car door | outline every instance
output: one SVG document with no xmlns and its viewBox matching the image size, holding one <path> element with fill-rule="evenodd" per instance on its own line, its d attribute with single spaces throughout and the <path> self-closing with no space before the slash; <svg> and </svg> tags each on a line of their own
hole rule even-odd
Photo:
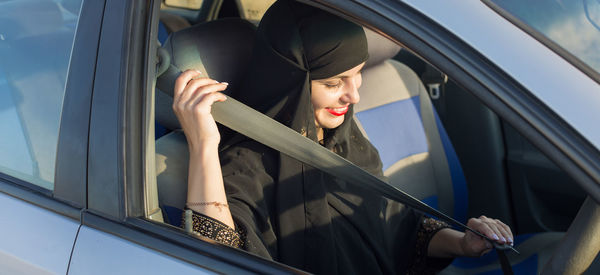
<svg viewBox="0 0 600 275">
<path fill-rule="evenodd" d="M 156 45 L 145 41 L 156 41 L 158 1 L 126 1 L 107 0 L 105 4 L 95 77 L 90 130 L 88 169 L 87 209 L 82 212 L 82 226 L 75 244 L 69 272 L 74 273 L 142 273 L 208 272 L 241 273 L 246 271 L 272 273 L 292 270 L 257 257 L 207 241 L 197 239 L 161 222 L 162 218 L 153 198 L 156 191 L 152 189 L 153 165 L 153 139 L 147 139 L 153 131 L 152 88 L 155 84 L 152 79 Z M 379 28 L 395 37 L 399 37 L 402 29 L 392 23 L 385 26 L 385 19 L 371 11 L 357 8 L 358 4 L 354 3 L 349 6 L 373 17 L 362 14 L 364 21 Z M 441 63 L 449 70 L 462 71 L 438 55 L 434 55 L 432 59 Z M 462 80 L 471 85 L 473 90 L 489 92 L 465 75 Z M 418 50 L 422 41 L 415 39 L 410 46 Z M 388 15 L 395 22 L 402 22 L 398 15 Z M 503 105 L 497 108 L 507 113 L 507 107 Z M 378 9 L 379 15 L 385 13 L 383 9 Z"/>
<path fill-rule="evenodd" d="M 80 224 L 80 211 L 86 205 L 85 188 L 86 161 L 90 95 L 97 40 L 95 28 L 99 23 L 94 16 L 82 16 L 92 11 L 96 13 L 101 12 L 102 6 L 81 5 L 83 1 L 1 1 L 0 6 L 0 129 L 0 214 L 2 221 L 0 228 L 0 269 L 7 274 L 63 274 L 67 272 L 72 249 Z"/>
<path fill-rule="evenodd" d="M 120 155 L 124 140 L 119 135 L 123 134 L 120 119 L 125 115 L 120 111 L 125 109 L 123 103 L 126 87 L 138 87 L 139 82 L 134 80 L 124 81 L 128 77 L 144 68 L 142 64 L 138 64 L 129 59 L 144 55 L 143 50 L 138 54 L 130 54 L 129 50 L 136 48 L 142 41 L 128 35 L 145 35 L 145 25 L 149 10 L 146 1 L 98 1 L 86 1 L 86 4 L 98 9 L 95 14 L 101 21 L 101 27 L 97 31 L 99 39 L 95 79 L 93 87 L 94 94 L 91 103 L 89 156 L 87 164 L 88 195 L 87 208 L 82 214 L 82 226 L 79 231 L 77 240 L 73 247 L 72 257 L 69 268 L 69 274 L 145 273 L 162 274 L 174 272 L 188 273 L 198 268 L 125 239 L 120 223 L 127 215 L 125 209 L 123 183 L 121 166 L 126 162 Z M 133 89 L 132 94 L 140 91 Z"/>
<path fill-rule="evenodd" d="M 87 162 L 83 162 L 87 167 L 87 208 L 81 212 L 81 227 L 74 245 L 69 268 L 69 274 L 117 274 L 226 273 L 244 274 L 249 272 L 274 273 L 287 268 L 234 249 L 204 242 L 161 223 L 162 217 L 156 200 L 151 200 L 156 193 L 143 187 L 145 182 L 151 180 L 146 171 L 152 171 L 154 160 L 147 162 L 147 146 L 153 149 L 154 117 L 149 112 L 153 111 L 153 97 L 149 96 L 153 92 L 155 67 L 147 64 L 156 64 L 158 23 L 160 1 L 132 1 L 108 0 L 103 3 L 86 1 L 90 5 L 102 7 L 95 15 L 101 16 L 97 59 L 91 104 L 88 156 Z"/>
</svg>

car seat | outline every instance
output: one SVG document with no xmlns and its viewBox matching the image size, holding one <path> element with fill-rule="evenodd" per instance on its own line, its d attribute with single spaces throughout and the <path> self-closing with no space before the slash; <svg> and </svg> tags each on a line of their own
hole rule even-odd
<svg viewBox="0 0 600 275">
<path fill-rule="evenodd" d="M 363 70 L 363 83 L 359 91 L 361 98 L 360 102 L 355 106 L 356 118 L 365 135 L 379 151 L 383 163 L 384 173 L 389 178 L 389 183 L 420 199 L 424 202 L 462 222 L 466 221 L 468 198 L 465 178 L 456 154 L 423 84 L 415 72 L 405 65 L 392 59 L 401 48 L 387 39 L 367 29 L 370 58 Z M 515 236 L 515 246 L 522 254 L 507 253 L 515 274 L 534 274 L 540 272 L 563 233 L 540 233 Z M 441 274 L 501 274 L 497 253 L 493 251 L 480 258 L 458 258 Z"/>
<path fill-rule="evenodd" d="M 187 191 L 188 152 L 186 139 L 180 128 L 179 123 L 172 110 L 173 99 L 171 95 L 175 80 L 179 73 L 188 69 L 200 70 L 205 75 L 217 80 L 226 81 L 230 84 L 225 92 L 229 93 L 237 88 L 249 62 L 254 41 L 255 26 L 247 21 L 235 18 L 228 18 L 202 23 L 171 34 L 162 48 L 167 51 L 170 69 L 158 78 L 157 82 L 156 103 L 156 120 L 168 129 L 174 131 L 156 140 L 156 162 L 158 197 L 166 222 L 176 226 L 180 226 L 181 216 L 181 211 L 184 207 Z"/>
<path fill-rule="evenodd" d="M 393 186 L 405 191 L 433 207 L 440 210 L 462 222 L 466 220 L 467 193 L 466 182 L 455 152 L 421 81 L 409 67 L 392 59 L 401 49 L 396 44 L 369 30 L 366 30 L 369 46 L 370 57 L 363 70 L 363 81 L 360 90 L 361 100 L 355 107 L 355 116 L 365 135 L 379 151 L 385 175 Z"/>
</svg>

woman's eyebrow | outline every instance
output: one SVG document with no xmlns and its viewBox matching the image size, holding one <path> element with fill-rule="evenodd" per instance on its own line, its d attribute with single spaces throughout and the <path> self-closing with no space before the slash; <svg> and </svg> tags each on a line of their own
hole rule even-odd
<svg viewBox="0 0 600 275">
<path fill-rule="evenodd" d="M 339 74 L 341 75 L 337 75 L 329 78 L 327 78 L 331 80 L 336 79 L 340 79 L 344 78 L 353 77 L 349 74 Z"/>
<path fill-rule="evenodd" d="M 329 78 L 317 80 L 316 81 L 322 82 L 335 81 L 339 79 L 341 79 L 347 76 L 334 76 Z"/>
</svg>

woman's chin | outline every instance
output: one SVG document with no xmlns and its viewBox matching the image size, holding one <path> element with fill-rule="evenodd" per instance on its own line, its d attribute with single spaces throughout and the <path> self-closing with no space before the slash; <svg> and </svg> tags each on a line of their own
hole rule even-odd
<svg viewBox="0 0 600 275">
<path fill-rule="evenodd" d="M 343 123 L 344 119 L 343 115 L 342 117 L 330 120 L 325 122 L 321 124 L 323 129 L 334 129 L 338 127 Z"/>
</svg>

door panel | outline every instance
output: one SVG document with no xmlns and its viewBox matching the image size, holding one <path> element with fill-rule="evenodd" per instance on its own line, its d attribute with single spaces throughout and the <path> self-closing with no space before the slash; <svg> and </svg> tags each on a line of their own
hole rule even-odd
<svg viewBox="0 0 600 275">
<path fill-rule="evenodd" d="M 507 124 L 503 123 L 506 150 L 507 174 L 509 179 L 516 219 L 519 232 L 523 233 L 545 231 L 566 231 L 571 222 L 577 213 L 586 195 L 579 185 L 547 158 L 542 153 Z"/>
<path fill-rule="evenodd" d="M 0 192 L 0 216 L 3 220 L 0 224 L 0 235 L 2 239 L 0 243 L 0 265 L 4 274 L 66 274 L 70 255 L 77 233 L 79 222 Z"/>
<path fill-rule="evenodd" d="M 215 274 L 211 271 L 188 263 L 118 237 L 87 226 L 82 226 L 73 253 L 69 274 Z"/>
</svg>

